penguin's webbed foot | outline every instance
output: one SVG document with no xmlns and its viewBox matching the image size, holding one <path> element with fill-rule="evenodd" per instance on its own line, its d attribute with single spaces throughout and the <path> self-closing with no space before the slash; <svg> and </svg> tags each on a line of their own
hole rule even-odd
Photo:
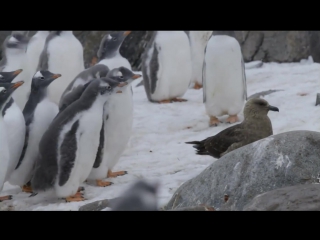
<svg viewBox="0 0 320 240">
<path fill-rule="evenodd" d="M 229 115 L 229 116 L 226 121 L 226 122 L 231 124 L 239 121 L 239 119 L 237 115 Z"/>
<path fill-rule="evenodd" d="M 175 98 L 171 100 L 174 102 L 184 102 L 189 101 L 187 99 L 179 98 Z"/>
<path fill-rule="evenodd" d="M 21 187 L 23 193 L 24 192 L 29 193 L 33 193 L 32 187 L 29 185 L 27 184 Z"/>
<path fill-rule="evenodd" d="M 113 172 L 109 170 L 107 174 L 107 178 L 114 178 L 120 176 L 126 175 L 128 172 L 127 171 L 123 171 Z"/>
<path fill-rule="evenodd" d="M 97 186 L 102 187 L 104 187 L 112 185 L 114 183 L 110 182 L 101 180 L 96 180 L 96 182 Z"/>
<path fill-rule="evenodd" d="M 11 200 L 12 199 L 12 195 L 8 195 L 6 196 L 0 197 L 0 202 L 7 200 Z"/>
<path fill-rule="evenodd" d="M 221 123 L 219 119 L 214 116 L 210 116 L 209 126 L 211 127 L 216 126 L 218 126 L 219 123 Z"/>
<path fill-rule="evenodd" d="M 172 100 L 162 100 L 158 102 L 159 104 L 172 103 Z"/>
<path fill-rule="evenodd" d="M 87 200 L 83 197 L 83 194 L 79 192 L 78 191 L 75 195 L 65 198 L 66 202 L 76 202 L 83 201 Z"/>
<path fill-rule="evenodd" d="M 196 82 L 193 88 L 196 89 L 201 89 L 202 87 L 202 85 Z"/>
</svg>

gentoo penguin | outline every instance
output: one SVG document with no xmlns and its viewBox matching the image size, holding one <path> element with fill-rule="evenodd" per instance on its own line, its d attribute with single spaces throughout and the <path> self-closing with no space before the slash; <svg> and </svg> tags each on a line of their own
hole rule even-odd
<svg viewBox="0 0 320 240">
<path fill-rule="evenodd" d="M 39 61 L 40 55 L 44 47 L 46 39 L 50 32 L 51 31 L 38 31 L 35 35 L 31 37 L 27 46 L 25 60 L 23 64 L 22 69 L 24 70 L 21 77 L 25 82 L 23 86 L 19 88 L 19 93 L 16 97 L 15 95 L 15 100 L 22 111 L 28 99 L 28 97 L 30 93 L 32 77 L 33 77 L 37 70 L 38 65 Z"/>
<path fill-rule="evenodd" d="M 27 32 L 23 31 L 13 31 L 11 35 L 6 38 L 2 46 L 2 59 L 0 62 L 0 72 L 7 72 L 14 71 L 18 69 L 23 69 L 26 57 L 26 51 L 29 40 L 29 37 L 27 36 Z M 21 92 L 23 95 L 23 90 L 24 86 L 22 85 L 18 90 L 14 92 L 12 96 L 16 103 L 22 111 L 23 108 L 20 107 L 20 99 L 19 97 Z M 18 75 L 12 82 L 17 82 L 24 79 L 22 74 Z"/>
<path fill-rule="evenodd" d="M 205 105 L 207 114 L 210 117 L 209 126 L 217 126 L 220 122 L 217 117 L 228 114 L 229 116 L 226 121 L 232 123 L 239 121 L 237 114 L 242 111 L 244 105 L 247 98 L 245 67 L 242 56 L 240 44 L 238 42 L 234 37 L 223 35 L 212 35 L 207 44 L 205 51 L 205 58 L 203 68 L 203 101 Z"/>
<path fill-rule="evenodd" d="M 98 79 L 104 77 L 106 77 L 108 72 L 109 72 L 109 68 L 105 65 L 101 64 L 98 64 L 86 69 L 77 75 L 74 79 L 68 86 L 63 93 L 60 100 L 59 104 L 59 108 L 61 108 L 63 99 L 65 96 L 78 86 L 86 84 L 86 83 L 95 78 Z"/>
<path fill-rule="evenodd" d="M 167 103 L 175 101 L 181 102 L 187 100 L 180 98 L 184 95 L 188 88 L 191 80 L 192 68 L 191 51 L 188 36 L 184 31 L 155 31 L 146 48 L 142 58 L 142 71 L 145 89 L 147 97 L 150 102 Z"/>
<path fill-rule="evenodd" d="M 3 109 L 1 113 L 6 127 L 8 143 L 9 145 L 10 160 L 5 181 L 7 181 L 12 172 L 16 166 L 18 162 L 23 148 L 25 137 L 25 131 L 26 129 L 24 117 L 21 110 L 15 102 L 11 96 L 10 99 L 6 104 Z M 0 72 L 0 83 L 10 83 L 23 71 L 20 69 L 15 71 L 9 72 Z"/>
<path fill-rule="evenodd" d="M 122 195 L 118 200 L 110 203 L 110 208 L 114 211 L 158 211 L 158 204 L 157 195 L 158 187 L 158 183 L 151 183 L 141 180 L 136 182 L 128 189 Z"/>
<path fill-rule="evenodd" d="M 279 111 L 278 107 L 271 106 L 266 100 L 258 98 L 254 98 L 247 101 L 244 110 L 244 118 L 243 122 L 230 127 L 220 132 L 214 136 L 205 139 L 200 141 L 185 142 L 188 144 L 194 144 L 194 148 L 197 148 L 197 155 L 209 155 L 215 158 L 219 158 L 228 153 L 234 150 L 251 143 L 267 137 L 273 134 L 272 124 L 267 114 L 269 110 L 274 111 Z"/>
<path fill-rule="evenodd" d="M 28 100 L 23 110 L 23 114 L 25 121 L 26 128 L 24 146 L 18 162 L 8 181 L 11 184 L 20 186 L 24 192 L 32 192 L 32 189 L 27 184 L 31 179 L 36 158 L 39 151 L 39 143 L 43 134 L 47 130 L 53 119 L 57 114 L 59 110 L 57 105 L 51 101 L 49 99 L 47 95 L 47 88 L 52 82 L 61 76 L 60 74 L 55 74 L 48 71 L 37 71 L 32 79 L 31 88 L 31 92 Z"/>
<path fill-rule="evenodd" d="M 98 149 L 100 133 L 103 121 L 102 117 L 104 108 L 103 107 L 111 95 L 118 91 L 125 84 L 110 80 L 102 81 L 98 79 L 94 79 L 89 84 L 79 99 L 72 103 L 55 118 L 50 126 L 41 139 L 39 146 L 39 154 L 36 162 L 35 171 L 31 183 L 32 189 L 37 193 L 52 189 L 59 198 L 66 198 L 66 201 L 81 201 L 85 200 L 81 195 L 81 193 L 77 193 L 79 185 L 86 180 L 93 166 Z"/>
<path fill-rule="evenodd" d="M 212 34 L 213 31 L 189 31 L 188 35 L 189 35 L 190 44 L 191 48 L 192 64 L 192 75 L 191 82 L 193 85 L 193 89 L 198 89 L 202 88 L 202 71 L 204 59 L 204 50 L 209 39 Z"/>
<path fill-rule="evenodd" d="M 0 169 L 0 192 L 2 191 L 4 183 L 5 183 L 7 174 L 7 171 L 10 164 L 10 153 L 8 139 L 7 127 L 4 121 L 2 114 L 0 114 Z M 10 100 L 11 96 L 16 89 L 23 84 L 23 80 L 19 82 L 13 83 L 0 83 L 0 111 L 1 113 L 9 100 Z M 11 196 L 2 196 L 4 197 L 0 197 L 0 201 L 9 200 L 13 197 Z"/>
<path fill-rule="evenodd" d="M 72 31 L 51 31 L 46 40 L 45 45 L 40 57 L 38 68 L 37 70 L 47 70 L 51 72 L 58 72 L 63 76 L 51 84 L 48 89 L 49 99 L 58 105 L 62 94 L 70 83 L 78 74 L 84 70 L 83 47 L 79 40 L 74 36 Z"/>
<path fill-rule="evenodd" d="M 104 108 L 103 125 L 101 131 L 101 135 L 99 149 L 97 156 L 97 163 L 95 163 L 91 172 L 87 180 L 96 180 L 97 185 L 103 187 L 108 186 L 112 183 L 103 181 L 101 180 L 107 177 L 115 177 L 123 175 L 127 173 L 126 171 L 112 172 L 113 167 L 115 166 L 127 145 L 131 135 L 133 120 L 133 108 L 132 89 L 131 85 L 132 81 L 141 77 L 141 74 L 135 74 L 127 68 L 122 67 L 111 70 L 107 76 L 118 81 L 127 83 L 127 85 L 121 89 L 121 94 L 115 94 L 111 96 L 109 101 L 106 104 Z"/>
<path fill-rule="evenodd" d="M 132 32 L 130 31 L 119 31 L 121 32 L 106 34 L 101 41 L 99 49 L 97 53 L 99 64 L 103 64 L 107 66 L 111 70 L 115 68 L 122 67 L 120 66 L 130 69 L 128 70 L 132 70 L 129 62 L 126 58 L 122 57 L 120 53 L 120 49 L 121 45 L 126 37 Z"/>
</svg>

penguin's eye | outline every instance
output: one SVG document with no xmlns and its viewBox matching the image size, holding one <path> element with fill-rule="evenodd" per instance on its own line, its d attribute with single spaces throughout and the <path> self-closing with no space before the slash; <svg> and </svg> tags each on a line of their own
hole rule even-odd
<svg viewBox="0 0 320 240">
<path fill-rule="evenodd" d="M 123 79 L 124 77 L 123 76 L 119 76 L 119 78 Z"/>
<path fill-rule="evenodd" d="M 118 39 L 116 37 L 112 37 L 112 40 L 115 41 Z"/>
<path fill-rule="evenodd" d="M 108 86 L 107 89 L 110 90 L 111 90 L 111 86 Z"/>
<path fill-rule="evenodd" d="M 39 77 L 39 79 L 43 80 L 44 79 L 43 75 L 42 77 Z"/>
<path fill-rule="evenodd" d="M 4 94 L 8 91 L 5 90 L 2 90 L 1 93 Z"/>
</svg>

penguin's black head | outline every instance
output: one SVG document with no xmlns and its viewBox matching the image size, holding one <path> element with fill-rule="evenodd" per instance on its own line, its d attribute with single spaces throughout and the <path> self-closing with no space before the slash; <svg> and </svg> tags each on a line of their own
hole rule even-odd
<svg viewBox="0 0 320 240">
<path fill-rule="evenodd" d="M 39 71 L 34 75 L 32 79 L 32 83 L 31 88 L 35 90 L 43 88 L 47 88 L 50 84 L 52 82 L 56 79 L 62 76 L 60 75 L 62 74 L 56 74 L 49 72 L 51 71 L 44 70 L 43 71 Z"/>
<path fill-rule="evenodd" d="M 10 72 L 0 72 L 0 83 L 11 83 L 15 78 L 16 77 L 22 72 L 22 69 L 18 69 L 18 70 Z"/>
<path fill-rule="evenodd" d="M 124 67 L 121 67 L 113 69 L 106 75 L 110 78 L 119 82 L 125 82 L 128 84 L 129 84 L 133 81 L 141 77 L 143 75 L 137 74 L 135 74 L 130 70 Z"/>
<path fill-rule="evenodd" d="M 10 36 L 9 35 L 5 41 L 6 43 L 6 47 L 10 49 L 19 49 L 26 50 L 29 41 L 29 37 L 26 35 L 20 32 L 13 32 Z"/>
<path fill-rule="evenodd" d="M 22 85 L 23 85 L 24 81 L 18 81 L 20 82 L 12 83 L 0 83 L 0 109 L 2 110 L 5 105 L 10 98 L 13 93 L 16 89 Z"/>
<path fill-rule="evenodd" d="M 125 38 L 132 32 L 130 31 L 121 31 L 119 32 L 107 34 L 104 36 L 100 44 L 99 50 L 98 50 L 97 54 L 99 61 L 106 58 L 110 58 L 116 54 Z"/>
</svg>

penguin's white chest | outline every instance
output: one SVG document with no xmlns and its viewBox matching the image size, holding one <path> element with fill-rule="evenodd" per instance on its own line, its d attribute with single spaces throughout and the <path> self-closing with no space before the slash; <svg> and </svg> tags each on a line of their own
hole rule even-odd
<svg viewBox="0 0 320 240">
<path fill-rule="evenodd" d="M 20 109 L 14 101 L 10 108 L 8 108 L 4 117 L 4 121 L 6 128 L 7 134 L 7 138 L 9 146 L 8 146 L 10 154 L 10 160 L 5 180 L 9 180 L 8 179 L 13 171 L 17 165 L 24 145 L 25 135 L 26 126 L 25 125 L 25 120 L 23 115 Z"/>
<path fill-rule="evenodd" d="M 9 149 L 8 148 L 8 141 L 7 136 L 5 123 L 4 122 L 2 116 L 0 116 L 0 159 L 0 191 L 2 191 L 3 185 L 4 184 L 7 171 L 9 163 L 10 157 Z"/>
<path fill-rule="evenodd" d="M 49 60 L 48 61 L 49 68 L 48 70 L 56 74 L 61 74 L 62 76 L 51 83 L 48 89 L 49 96 L 51 100 L 57 104 L 59 103 L 62 94 L 67 87 L 80 72 L 84 70 L 83 48 L 80 42 L 73 36 L 68 36 L 64 37 L 57 37 L 50 41 L 48 47 Z"/>
<path fill-rule="evenodd" d="M 90 174 L 89 179 L 104 179 L 107 175 L 107 171 L 112 169 L 120 159 L 121 155 L 126 148 L 131 135 L 132 126 L 133 122 L 133 102 L 131 90 L 131 86 L 129 86 L 121 93 L 112 95 L 108 102 L 107 102 L 105 106 L 104 117 L 104 137 L 103 156 L 101 164 L 98 168 L 93 168 Z"/>
<path fill-rule="evenodd" d="M 112 69 L 122 67 L 120 66 L 130 69 L 128 70 L 132 70 L 131 66 L 128 60 L 120 55 L 121 54 L 118 54 L 112 58 L 108 59 L 104 59 L 99 62 L 99 64 L 103 64 L 107 66 L 111 72 Z"/>
<path fill-rule="evenodd" d="M 212 33 L 212 31 L 190 31 L 189 35 L 190 35 L 191 54 L 192 56 L 192 82 L 202 85 L 202 70 L 204 58 L 204 50 L 209 39 Z"/>
<path fill-rule="evenodd" d="M 21 75 L 21 79 L 25 82 L 24 83 L 18 90 L 20 90 L 14 97 L 15 101 L 22 111 L 28 99 L 29 94 L 30 94 L 32 78 L 33 76 L 36 72 L 39 61 L 40 55 L 44 47 L 46 37 L 44 36 L 35 36 L 36 38 L 31 41 L 28 46 L 24 63 L 22 67 L 23 71 L 20 75 Z"/>
<path fill-rule="evenodd" d="M 27 148 L 24 156 L 18 168 L 13 171 L 9 179 L 10 184 L 17 185 L 21 186 L 27 183 L 31 179 L 36 158 L 39 152 L 39 144 L 42 137 L 45 132 L 58 112 L 58 106 L 52 102 L 47 98 L 39 103 L 35 109 L 33 118 L 32 122 L 29 126 L 29 135 L 27 144 Z"/>
<path fill-rule="evenodd" d="M 156 88 L 155 92 L 151 95 L 153 100 L 157 101 L 175 98 L 176 97 L 182 97 L 187 90 L 191 80 L 192 69 L 191 52 L 190 47 L 189 40 L 187 36 L 183 31 L 165 32 L 160 31 L 157 36 L 155 40 L 155 44 L 158 52 L 158 59 L 159 68 L 157 74 L 158 79 L 156 84 Z M 150 68 L 149 69 L 149 76 L 152 74 Z M 150 58 L 154 54 L 149 54 Z M 152 48 L 151 51 L 155 51 Z"/>
<path fill-rule="evenodd" d="M 205 75 L 204 92 L 206 99 L 205 105 L 208 114 L 212 116 L 233 115 L 237 114 L 241 111 L 245 101 L 244 95 L 245 87 L 243 76 L 241 47 L 235 38 L 227 36 L 219 36 L 213 36 L 208 42 L 205 57 Z"/>
<path fill-rule="evenodd" d="M 92 168 L 95 161 L 96 156 L 100 138 L 100 132 L 102 125 L 103 106 L 104 102 L 100 100 L 95 101 L 91 108 L 83 112 L 77 117 L 69 124 L 65 126 L 62 132 L 61 137 L 60 144 L 58 148 L 60 149 L 64 136 L 70 130 L 72 126 L 75 121 L 79 120 L 79 126 L 76 135 L 77 146 L 76 153 L 76 157 L 68 179 L 66 183 L 61 186 L 59 184 L 59 180 L 60 176 L 57 177 L 56 186 L 55 184 L 56 193 L 58 197 L 67 197 L 75 194 L 80 184 L 86 180 Z M 58 159 L 59 164 L 59 168 L 61 168 L 60 163 L 60 159 Z"/>
</svg>

